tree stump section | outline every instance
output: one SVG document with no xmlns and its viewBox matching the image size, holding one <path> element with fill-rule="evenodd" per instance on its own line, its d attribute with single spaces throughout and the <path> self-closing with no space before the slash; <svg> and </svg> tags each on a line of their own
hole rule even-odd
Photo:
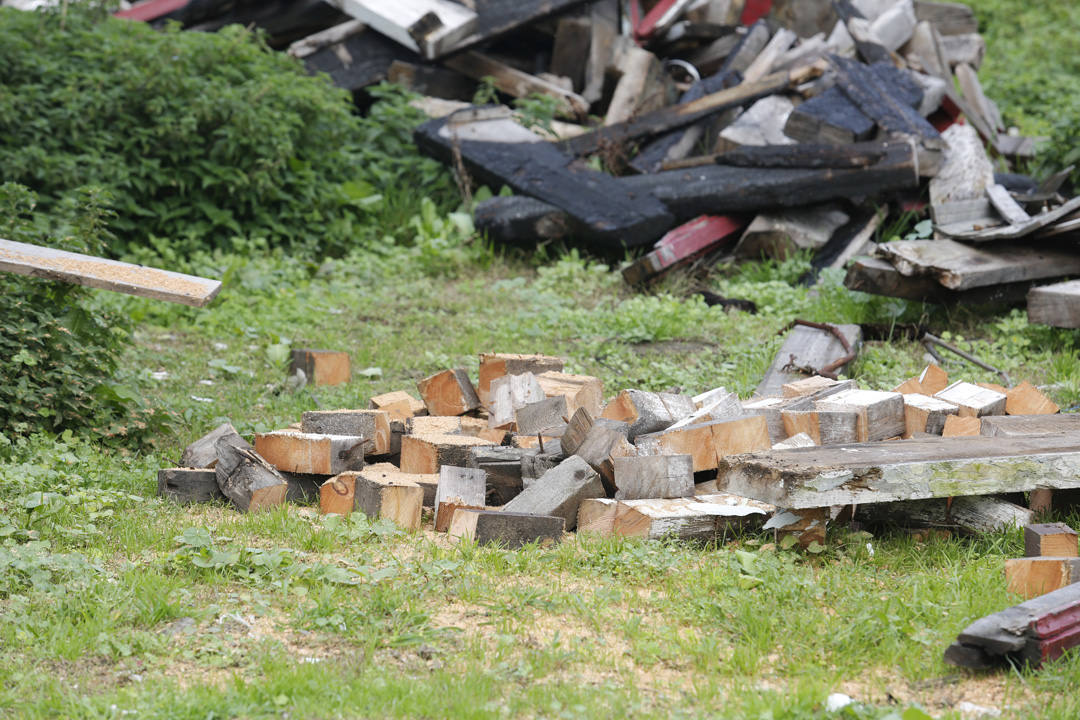
<svg viewBox="0 0 1080 720">
<path fill-rule="evenodd" d="M 556 542 L 560 540 L 565 528 L 565 519 L 561 517 L 467 508 L 458 508 L 454 512 L 448 531 L 449 537 L 458 541 L 467 538 L 481 545 L 495 545 L 510 549 L 517 549 L 531 543 Z"/>
</svg>

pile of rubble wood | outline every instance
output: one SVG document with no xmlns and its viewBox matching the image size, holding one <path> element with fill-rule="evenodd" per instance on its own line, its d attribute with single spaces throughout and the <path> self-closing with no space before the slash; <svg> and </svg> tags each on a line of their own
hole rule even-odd
<svg viewBox="0 0 1080 720">
<path fill-rule="evenodd" d="M 843 512 L 868 520 L 982 532 L 1030 522 L 1032 512 L 993 495 L 1080 486 L 1080 416 L 1056 414 L 1059 409 L 1030 383 L 1009 388 L 952 381 L 935 364 L 891 392 L 859 389 L 854 381 L 812 376 L 785 382 L 774 396 L 743 400 L 719 387 L 696 395 L 625 389 L 606 399 L 600 379 L 564 373 L 561 359 L 539 355 L 483 354 L 476 383 L 463 369 L 448 369 L 418 382 L 419 399 L 401 390 L 371 398 L 368 408 L 305 412 L 296 426 L 256 435 L 251 445 L 226 423 L 186 448 L 178 467 L 159 471 L 159 493 L 187 503 L 227 498 L 240 510 L 252 511 L 294 500 L 318 500 L 323 513 L 360 512 L 413 529 L 421 528 L 422 508 L 431 507 L 434 530 L 512 547 L 578 530 L 625 536 L 713 539 L 739 527 L 796 533 L 804 544 L 824 540 L 825 525 Z"/>
<path fill-rule="evenodd" d="M 492 198 L 476 206 L 476 226 L 500 242 L 533 245 L 542 240 L 569 238 L 602 252 L 643 251 L 623 272 L 628 282 L 644 282 L 677 267 L 724 257 L 782 257 L 799 250 L 815 251 L 814 269 L 849 267 L 847 286 L 866 292 L 934 302 L 1027 302 L 1032 322 L 1080 328 L 1080 283 L 1041 284 L 1080 274 L 1080 256 L 1060 242 L 1080 231 L 1080 200 L 1061 195 L 1070 169 L 1041 181 L 1001 170 L 1034 154 L 1035 141 L 1009 130 L 976 77 L 986 51 L 973 10 L 963 4 L 917 0 L 376 0 L 280 0 L 270 3 L 211 0 L 143 0 L 120 10 L 118 16 L 160 24 L 172 19 L 190 29 L 211 30 L 237 22 L 266 29 L 270 42 L 352 92 L 389 79 L 423 95 L 417 105 L 434 118 L 415 132 L 417 145 L 453 168 L 464 190 L 475 183 L 512 188 L 516 196 Z M 539 95 L 549 98 L 559 118 L 547 123 L 506 106 L 470 104 L 483 80 L 507 101 Z M 931 218 L 933 238 L 875 243 L 882 227 L 913 212 Z"/>
</svg>

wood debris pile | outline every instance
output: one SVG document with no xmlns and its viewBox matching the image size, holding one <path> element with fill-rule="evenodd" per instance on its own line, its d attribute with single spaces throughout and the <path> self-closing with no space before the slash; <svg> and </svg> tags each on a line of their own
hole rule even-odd
<svg viewBox="0 0 1080 720">
<path fill-rule="evenodd" d="M 243 512 L 295 501 L 318 499 L 322 513 L 346 514 L 357 511 L 413 529 L 421 528 L 422 508 L 431 508 L 433 530 L 511 547 L 543 539 L 558 540 L 565 529 L 650 538 L 716 539 L 737 528 L 778 530 L 804 543 L 823 542 L 826 524 L 842 514 L 865 521 L 981 532 L 1030 523 L 1032 512 L 995 495 L 1080 486 L 1080 416 L 1057 414 L 1058 408 L 1028 382 L 1012 388 L 950 381 L 936 364 L 889 392 L 860 389 L 854 381 L 793 375 L 773 395 L 744 401 L 720 387 L 695 395 L 624 389 L 607 398 L 599 378 L 565 373 L 561 359 L 539 355 L 482 354 L 476 383 L 463 368 L 446 370 L 417 382 L 418 398 L 402 390 L 372 397 L 368 408 L 305 412 L 299 423 L 277 431 L 256 434 L 251 445 L 226 423 L 186 448 L 178 467 L 159 472 L 159 494 L 186 502 L 227 499 Z M 332 353 L 303 352 L 313 377 L 321 376 L 316 357 L 338 362 Z"/>
<path fill-rule="evenodd" d="M 490 198 L 475 207 L 476 226 L 497 241 L 530 246 L 545 240 L 571 238 L 601 253 L 642 252 L 623 272 L 631 283 L 649 281 L 676 267 L 707 264 L 722 256 L 783 258 L 801 249 L 815 252 L 814 270 L 849 267 L 847 287 L 877 294 L 935 302 L 1028 302 L 1032 322 L 1080 328 L 1080 281 L 1035 287 L 1080 274 L 1080 256 L 1061 244 L 1080 230 L 1080 199 L 1062 197 L 1071 168 L 1041 181 L 1003 170 L 1034 155 L 1036 139 L 1015 134 L 976 77 L 986 51 L 973 10 L 964 4 L 923 0 L 591 0 L 279 0 L 269 3 L 198 0 L 142 0 L 116 14 L 157 24 L 176 19 L 190 29 L 211 30 L 236 22 L 263 27 L 271 42 L 361 98 L 363 89 L 388 79 L 422 95 L 416 104 L 433 118 L 415 132 L 417 145 L 452 168 L 466 197 L 478 183 L 512 189 L 515 196 Z M 881 231 L 914 213 L 932 221 L 903 239 L 877 244 Z M 557 117 L 500 104 L 473 105 L 481 87 L 488 103 L 544 97 Z"/>
</svg>

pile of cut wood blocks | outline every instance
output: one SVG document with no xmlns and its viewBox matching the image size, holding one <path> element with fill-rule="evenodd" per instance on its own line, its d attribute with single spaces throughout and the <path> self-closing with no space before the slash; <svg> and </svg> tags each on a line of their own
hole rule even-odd
<svg viewBox="0 0 1080 720">
<path fill-rule="evenodd" d="M 1031 522 L 1033 512 L 994 495 L 1080 486 L 1080 416 L 1062 414 L 1038 389 L 1025 382 L 1013 388 L 948 381 L 944 371 L 933 365 L 891 392 L 859 389 L 854 382 L 811 376 L 783 383 L 777 396 L 743 400 L 719 387 L 696 395 L 624 389 L 607 398 L 599 378 L 565 373 L 562 359 L 541 355 L 481 354 L 476 379 L 462 368 L 447 369 L 417 382 L 418 398 L 402 390 L 372 397 L 367 408 L 308 411 L 290 428 L 255 434 L 251 444 L 226 423 L 192 443 L 176 467 L 159 471 L 159 494 L 184 502 L 227 500 L 244 512 L 274 507 L 289 500 L 318 502 L 323 513 L 347 514 L 358 511 L 417 531 L 428 507 L 433 530 L 510 547 L 559 537 L 571 530 L 650 538 L 715 539 L 737 529 L 770 529 L 793 534 L 804 544 L 823 540 L 826 524 L 845 512 L 872 522 L 884 519 L 913 526 L 950 527 L 978 533 Z"/>
</svg>

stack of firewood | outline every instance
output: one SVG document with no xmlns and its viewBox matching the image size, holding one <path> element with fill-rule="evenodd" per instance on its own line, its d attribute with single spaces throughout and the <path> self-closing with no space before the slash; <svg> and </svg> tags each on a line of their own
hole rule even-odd
<svg viewBox="0 0 1080 720">
<path fill-rule="evenodd" d="M 318 499 L 322 512 L 344 514 L 357 511 L 413 529 L 421 528 L 422 508 L 431 507 L 433 529 L 510 547 L 579 530 L 627 536 L 711 539 L 737 528 L 760 527 L 795 533 L 804 544 L 823 540 L 826 523 L 854 509 L 860 518 L 983 531 L 1031 522 L 1032 512 L 994 494 L 1080 486 L 1080 475 L 1061 472 L 1080 459 L 1080 416 L 1055 414 L 1059 408 L 1028 382 L 1009 388 L 952 381 L 935 364 L 890 392 L 859 389 L 854 381 L 813 376 L 785 381 L 776 395 L 743 400 L 719 387 L 696 395 L 624 389 L 606 400 L 599 378 L 565 373 L 561 359 L 539 355 L 482 354 L 476 383 L 464 369 L 448 369 L 417 382 L 418 398 L 402 390 L 372 397 L 367 408 L 304 412 L 300 422 L 286 429 L 256 434 L 251 445 L 226 423 L 192 444 L 184 453 L 179 467 L 159 471 L 159 494 L 186 502 L 228 499 L 240 510 L 253 511 L 293 500 Z M 334 357 L 332 353 L 302 352 L 306 358 Z"/>
</svg>

